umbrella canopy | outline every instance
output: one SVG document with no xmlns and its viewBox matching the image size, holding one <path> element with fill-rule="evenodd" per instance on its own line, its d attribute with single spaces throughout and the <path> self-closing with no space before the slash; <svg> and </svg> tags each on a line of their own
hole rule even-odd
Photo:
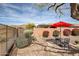
<svg viewBox="0 0 79 59">
<path fill-rule="evenodd" d="M 54 23 L 56 24 L 51 24 L 51 27 L 67 27 L 72 26 L 72 24 L 60 21 L 61 22 Z"/>
</svg>

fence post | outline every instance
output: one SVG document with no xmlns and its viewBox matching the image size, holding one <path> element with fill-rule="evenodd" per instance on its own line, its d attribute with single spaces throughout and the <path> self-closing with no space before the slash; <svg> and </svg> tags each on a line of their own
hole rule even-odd
<svg viewBox="0 0 79 59">
<path fill-rule="evenodd" d="M 6 54 L 8 50 L 7 49 L 7 41 L 8 37 L 7 39 L 8 35 L 8 26 L 6 24 Z"/>
<path fill-rule="evenodd" d="M 19 36 L 18 33 L 18 29 L 16 29 L 17 31 L 17 38 Z"/>
</svg>

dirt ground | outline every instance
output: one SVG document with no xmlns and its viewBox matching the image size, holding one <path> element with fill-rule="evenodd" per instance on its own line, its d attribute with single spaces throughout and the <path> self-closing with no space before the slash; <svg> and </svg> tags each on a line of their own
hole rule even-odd
<svg viewBox="0 0 79 59">
<path fill-rule="evenodd" d="M 55 44 L 51 42 L 47 42 L 44 40 L 40 40 L 42 41 L 36 41 L 34 42 L 29 46 L 22 49 L 19 49 L 15 47 L 11 54 L 11 56 L 79 56 L 79 53 L 71 53 L 73 52 L 69 53 L 69 51 L 65 50 L 63 49 L 65 48 L 62 48 Z"/>
</svg>

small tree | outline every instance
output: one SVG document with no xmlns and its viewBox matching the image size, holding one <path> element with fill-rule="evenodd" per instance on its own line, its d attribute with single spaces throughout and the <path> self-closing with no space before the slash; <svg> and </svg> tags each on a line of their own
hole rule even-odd
<svg viewBox="0 0 79 59">
<path fill-rule="evenodd" d="M 37 26 L 34 25 L 36 24 L 31 23 L 30 23 L 26 25 L 26 29 L 32 29 Z"/>
<path fill-rule="evenodd" d="M 64 15 L 63 11 L 62 13 L 62 8 L 59 8 L 65 4 L 67 3 L 42 3 L 44 4 L 38 3 L 40 4 L 35 4 L 35 5 L 37 8 L 42 9 L 47 6 L 49 6 L 48 9 L 48 11 L 51 7 L 53 11 L 54 10 L 57 14 L 57 12 L 61 14 L 59 16 Z M 73 18 L 75 19 L 73 20 L 79 20 L 79 4 L 77 3 L 70 3 L 70 7 L 64 8 L 66 9 L 70 9 L 71 11 L 71 15 L 69 15 Z M 58 16 L 58 14 L 56 15 Z"/>
</svg>

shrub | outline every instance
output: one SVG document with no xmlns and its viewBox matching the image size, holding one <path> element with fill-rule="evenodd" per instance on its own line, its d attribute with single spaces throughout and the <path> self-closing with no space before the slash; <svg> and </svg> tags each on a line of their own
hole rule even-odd
<svg viewBox="0 0 79 59">
<path fill-rule="evenodd" d="M 25 37 L 28 38 L 33 34 L 33 31 L 31 30 L 25 30 L 24 33 Z"/>
<path fill-rule="evenodd" d="M 30 38 L 32 34 L 32 30 L 25 30 L 24 32 L 25 38 L 24 36 L 22 37 L 17 38 L 15 42 L 16 42 L 17 49 L 18 48 L 22 48 L 26 47 L 30 45 L 32 41 Z"/>
<path fill-rule="evenodd" d="M 17 38 L 15 42 L 16 42 L 17 49 L 18 48 L 23 48 L 29 46 L 32 42 L 32 41 L 36 39 L 34 36 L 32 36 L 33 31 L 31 30 L 25 30 L 24 32 L 25 38 L 24 36 L 22 37 Z"/>
<path fill-rule="evenodd" d="M 32 39 L 30 38 L 17 38 L 15 42 L 16 43 L 16 47 L 19 48 L 24 48 L 28 46 L 32 43 Z"/>
<path fill-rule="evenodd" d="M 49 36 L 49 32 L 48 31 L 44 31 L 43 33 L 43 37 L 48 37 Z"/>
<path fill-rule="evenodd" d="M 26 25 L 26 29 L 33 29 L 35 26 L 36 28 L 35 24 L 31 23 L 27 24 Z"/>
<path fill-rule="evenodd" d="M 71 33 L 72 32 L 68 29 L 64 29 L 63 34 L 65 36 L 69 36 Z"/>
<path fill-rule="evenodd" d="M 75 36 L 79 36 L 79 29 L 73 29 L 72 31 L 72 35 Z"/>
<path fill-rule="evenodd" d="M 60 33 L 58 30 L 54 30 L 53 35 L 53 36 L 58 37 Z"/>
</svg>

